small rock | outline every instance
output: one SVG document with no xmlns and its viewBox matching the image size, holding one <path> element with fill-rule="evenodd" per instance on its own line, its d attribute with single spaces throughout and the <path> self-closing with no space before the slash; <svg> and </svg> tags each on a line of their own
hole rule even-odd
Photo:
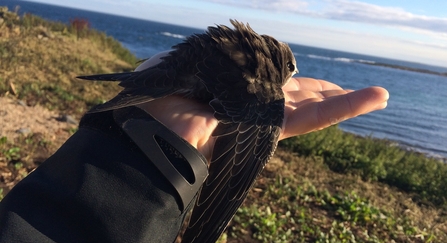
<svg viewBox="0 0 447 243">
<path fill-rule="evenodd" d="M 57 121 L 66 122 L 70 124 L 77 125 L 78 123 L 78 122 L 73 116 L 65 114 L 63 114 L 56 118 Z"/>
<path fill-rule="evenodd" d="M 17 130 L 16 129 L 16 133 L 19 133 L 24 135 L 28 134 L 32 132 L 30 128 L 21 128 Z"/>
<path fill-rule="evenodd" d="M 51 39 L 54 38 L 54 35 L 49 31 L 45 29 L 42 29 L 40 30 L 42 35 L 47 38 Z"/>
<path fill-rule="evenodd" d="M 36 27 L 35 32 L 36 30 L 37 38 L 40 39 L 53 39 L 54 37 L 53 33 L 46 28 L 42 26 L 38 27 Z"/>
<path fill-rule="evenodd" d="M 18 100 L 16 101 L 18 105 L 19 103 L 20 106 L 27 107 L 27 104 L 22 100 Z"/>
</svg>

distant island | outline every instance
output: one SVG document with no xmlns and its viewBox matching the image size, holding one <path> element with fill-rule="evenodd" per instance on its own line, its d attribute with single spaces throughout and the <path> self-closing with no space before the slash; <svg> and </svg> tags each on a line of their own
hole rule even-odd
<svg viewBox="0 0 447 243">
<path fill-rule="evenodd" d="M 384 63 L 374 62 L 359 60 L 354 60 L 354 62 L 370 65 L 387 67 L 397 69 L 410 71 L 424 73 L 437 75 L 447 77 L 447 72 L 443 73 L 430 70 L 415 68 L 397 65 L 392 64 L 388 64 Z"/>
</svg>

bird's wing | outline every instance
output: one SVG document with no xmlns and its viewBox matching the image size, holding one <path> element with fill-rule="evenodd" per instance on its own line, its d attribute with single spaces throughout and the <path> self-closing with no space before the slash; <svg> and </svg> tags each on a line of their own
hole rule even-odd
<svg viewBox="0 0 447 243">
<path fill-rule="evenodd" d="M 79 76 L 78 78 L 87 80 L 108 81 L 120 81 L 119 85 L 125 88 L 120 93 L 110 100 L 103 104 L 95 107 L 89 111 L 90 113 L 111 110 L 139 104 L 147 102 L 157 98 L 163 97 L 175 93 L 177 88 L 175 87 L 177 74 L 173 68 L 169 69 L 162 65 L 158 65 L 141 71 L 120 73 L 102 74 L 87 76 Z"/>
<path fill-rule="evenodd" d="M 182 242 L 215 242 L 224 230 L 244 200 L 259 174 L 272 155 L 276 148 L 284 113 L 284 99 L 268 104 L 263 104 L 238 102 L 224 103 L 214 99 L 211 103 L 216 112 L 216 117 L 221 121 L 213 134 L 216 138 L 213 154 L 209 169 L 209 175 L 202 188 L 192 213 L 189 225 L 182 238 Z M 244 122 L 236 122 L 232 121 L 244 120 Z"/>
<path fill-rule="evenodd" d="M 118 95 L 109 101 L 92 109 L 90 112 L 97 112 L 115 109 L 139 104 L 177 93 L 187 93 L 189 89 L 194 88 L 200 80 L 194 75 L 196 69 L 194 60 L 197 57 L 189 53 L 194 50 L 189 44 L 184 43 L 166 56 L 162 57 L 162 61 L 156 65 L 152 66 L 140 71 L 122 73 L 102 74 L 87 76 L 81 76 L 77 78 L 89 80 L 108 81 L 120 81 L 119 85 L 124 88 Z"/>
<path fill-rule="evenodd" d="M 221 53 L 210 53 L 196 65 L 199 72 L 196 74 L 205 84 L 209 92 L 213 93 L 216 98 L 209 103 L 215 109 L 215 117 L 219 120 L 219 124 L 212 134 L 216 139 L 209 168 L 209 175 L 204 183 L 192 212 L 189 224 L 182 238 L 182 242 L 215 242 L 224 230 L 246 197 L 256 178 L 272 155 L 276 147 L 282 124 L 284 113 L 284 100 L 279 100 L 266 104 L 260 103 L 254 94 L 247 94 L 247 77 L 251 74 L 245 73 L 228 56 Z"/>
</svg>

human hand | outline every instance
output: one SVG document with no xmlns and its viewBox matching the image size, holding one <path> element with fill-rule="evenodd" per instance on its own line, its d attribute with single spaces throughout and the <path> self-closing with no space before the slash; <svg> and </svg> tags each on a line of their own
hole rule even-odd
<svg viewBox="0 0 447 243">
<path fill-rule="evenodd" d="M 283 127 L 280 140 L 322 129 L 348 119 L 377 110 L 384 109 L 387 105 L 389 95 L 387 90 L 381 87 L 374 86 L 356 91 L 350 90 L 344 90 L 336 84 L 323 80 L 301 77 L 299 78 L 292 78 L 283 88 L 285 96 L 285 115 Z"/>
<path fill-rule="evenodd" d="M 291 79 L 283 88 L 285 99 L 285 109 L 284 120 L 280 139 L 291 137 L 319 130 L 342 121 L 386 107 L 389 96 L 387 90 L 380 87 L 371 87 L 356 91 L 344 90 L 337 85 L 326 81 L 300 77 Z M 184 98 L 174 95 L 138 105 L 152 115 L 170 129 L 182 137 L 199 150 L 206 158 L 210 159 L 215 139 L 211 136 L 218 123 L 213 114 L 213 109 L 207 104 L 200 103 L 194 100 Z M 162 53 L 147 61 L 136 69 L 140 70 L 159 62 L 159 57 L 167 53 Z"/>
</svg>

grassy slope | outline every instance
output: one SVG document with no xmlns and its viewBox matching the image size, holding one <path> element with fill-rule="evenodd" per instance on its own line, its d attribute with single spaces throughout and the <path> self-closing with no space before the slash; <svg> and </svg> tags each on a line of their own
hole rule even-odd
<svg viewBox="0 0 447 243">
<path fill-rule="evenodd" d="M 441 163 L 430 160 L 430 169 L 417 174 L 426 162 L 425 158 L 415 159 L 411 155 L 398 150 L 389 152 L 385 142 L 362 138 L 342 137 L 336 127 L 313 135 L 303 136 L 296 140 L 289 140 L 283 144 L 273 160 L 269 163 L 261 178 L 230 226 L 222 241 L 235 242 L 391 242 L 446 242 L 445 194 L 437 195 L 447 185 L 442 179 L 445 168 Z M 13 13 L 2 10 L 0 16 L 4 16 L 0 22 L 0 96 L 16 96 L 26 101 L 29 105 L 40 104 L 52 109 L 75 115 L 79 118 L 88 107 L 109 98 L 120 89 L 113 83 L 92 83 L 76 80 L 75 76 L 83 74 L 129 70 L 137 60 L 117 43 L 103 34 L 75 25 L 69 26 L 47 22 L 33 16 L 27 16 L 19 19 Z M 9 183 L 15 184 L 46 157 L 52 154 L 60 144 L 44 141 L 34 134 L 12 141 L 0 140 L 0 169 L 4 176 L 8 173 L 14 177 Z M 0 188 L 6 188 L 3 175 L 0 179 Z M 399 175 L 386 169 L 398 167 Z M 352 144 L 367 144 L 359 148 Z M 426 177 L 434 184 L 428 185 Z M 401 160 L 389 160 L 398 156 Z M 432 176 L 438 170 L 436 179 Z M 370 147 L 378 148 L 372 152 Z"/>
<path fill-rule="evenodd" d="M 10 91 L 21 99 L 25 99 L 31 106 L 39 102 L 51 109 L 71 109 L 75 115 L 84 113 L 87 105 L 98 103 L 113 96 L 120 89 L 113 83 L 97 83 L 85 82 L 75 79 L 77 75 L 126 70 L 132 69 L 131 63 L 136 64 L 136 59 L 116 41 L 102 33 L 78 27 L 68 26 L 58 23 L 47 22 L 40 18 L 28 15 L 18 20 L 11 12 L 2 15 L 5 17 L 0 25 L 0 54 L 1 58 L 0 81 L 0 92 Z M 119 52 L 121 56 L 114 54 Z"/>
</svg>

